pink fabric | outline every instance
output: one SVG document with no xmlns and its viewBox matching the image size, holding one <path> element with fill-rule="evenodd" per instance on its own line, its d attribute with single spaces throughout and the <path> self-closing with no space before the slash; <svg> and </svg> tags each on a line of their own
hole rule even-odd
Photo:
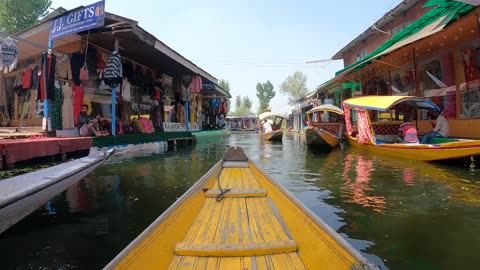
<svg viewBox="0 0 480 270">
<path fill-rule="evenodd" d="M 358 135 L 358 142 L 363 144 L 366 143 L 370 142 L 374 143 L 374 137 L 372 133 L 370 125 L 368 116 L 368 112 L 367 110 L 362 108 L 363 109 L 355 109 L 357 112 Z"/>
<path fill-rule="evenodd" d="M 140 118 L 138 121 L 143 127 L 146 133 L 152 133 L 152 125 L 151 121 L 147 120 L 149 119 L 144 118 Z"/>
<path fill-rule="evenodd" d="M 201 91 L 202 87 L 202 80 L 200 76 L 196 75 L 192 77 L 192 80 L 189 89 L 191 93 L 199 93 Z"/>
<path fill-rule="evenodd" d="M 344 104 L 344 111 L 346 126 L 347 133 L 350 135 L 352 135 L 353 129 L 351 121 L 351 109 L 348 105 Z"/>
</svg>

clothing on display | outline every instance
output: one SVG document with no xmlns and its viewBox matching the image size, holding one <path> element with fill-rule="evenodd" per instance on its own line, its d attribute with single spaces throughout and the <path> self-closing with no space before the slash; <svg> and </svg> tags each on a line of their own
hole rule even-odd
<svg viewBox="0 0 480 270">
<path fill-rule="evenodd" d="M 113 52 L 111 56 L 109 58 L 107 62 L 106 67 L 103 73 L 103 78 L 105 79 L 105 83 L 110 86 L 113 87 L 117 87 L 120 82 L 121 84 L 123 74 L 122 73 L 122 64 L 121 57 L 118 52 Z"/>
<path fill-rule="evenodd" d="M 62 115 L 62 110 L 63 96 L 62 91 L 59 87 L 59 85 L 55 85 L 57 86 L 54 86 L 54 95 L 53 97 L 54 99 L 51 105 L 50 115 L 51 117 L 51 128 L 54 129 L 63 129 L 62 124 L 63 124 Z"/>
<path fill-rule="evenodd" d="M 74 116 L 73 95 L 73 91 L 70 85 L 65 83 L 62 87 L 63 100 L 62 109 L 62 125 L 63 129 L 70 129 L 74 127 L 75 125 Z"/>
<path fill-rule="evenodd" d="M 85 60 L 85 56 L 79 52 L 75 52 L 77 53 L 73 53 L 71 59 L 70 58 L 72 76 L 74 84 L 78 86 L 79 84 L 80 86 L 82 82 L 80 79 L 80 71 L 84 64 Z"/>
<path fill-rule="evenodd" d="M 122 91 L 121 93 L 123 100 L 127 101 L 131 101 L 131 85 L 127 79 L 124 79 L 122 82 Z"/>
<path fill-rule="evenodd" d="M 0 50 L 1 57 L 0 58 L 0 65 L 1 69 L 5 69 L 5 73 L 12 71 L 17 63 L 18 52 L 17 49 L 17 45 L 16 41 L 8 37 L 1 41 Z"/>
<path fill-rule="evenodd" d="M 71 80 L 72 78 L 72 72 L 70 59 L 68 55 L 66 54 L 61 53 L 57 53 L 56 56 L 56 67 L 55 65 L 56 78 L 61 79 Z"/>
<path fill-rule="evenodd" d="M 81 111 L 81 107 L 84 103 L 84 90 L 82 85 L 76 85 L 74 82 L 72 85 L 72 91 L 74 96 L 73 105 L 74 121 L 75 125 L 78 125 L 77 121 L 78 117 L 79 116 Z M 89 106 L 89 110 L 90 108 L 92 106 Z"/>
<path fill-rule="evenodd" d="M 41 66 L 40 89 L 41 93 L 40 94 L 40 98 L 42 101 L 46 99 L 54 100 L 54 88 L 55 74 L 56 56 L 50 53 L 44 52 L 41 57 L 41 61 L 42 65 Z"/>
<path fill-rule="evenodd" d="M 192 93 L 199 93 L 201 91 L 202 87 L 202 80 L 200 76 L 196 75 L 194 77 L 193 75 L 191 82 L 189 86 L 189 91 Z"/>
</svg>

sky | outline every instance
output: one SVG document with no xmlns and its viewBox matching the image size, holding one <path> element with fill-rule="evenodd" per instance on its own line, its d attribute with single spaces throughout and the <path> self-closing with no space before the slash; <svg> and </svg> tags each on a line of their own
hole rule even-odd
<svg viewBox="0 0 480 270">
<path fill-rule="evenodd" d="M 288 104 L 288 98 L 279 91 L 280 84 L 297 70 L 307 75 L 307 86 L 310 93 L 317 86 L 334 77 L 335 72 L 343 68 L 343 61 L 335 61 L 307 64 L 307 61 L 329 59 L 386 13 L 402 1 L 400 0 L 339 0 L 335 1 L 307 0 L 290 1 L 286 0 L 218 0 L 188 1 L 182 0 L 170 1 L 148 0 L 106 0 L 106 11 L 138 21 L 140 26 L 176 51 L 219 80 L 223 79 L 229 82 L 233 102 L 236 96 L 248 96 L 253 102 L 252 112 L 257 113 L 258 103 L 255 86 L 268 80 L 273 84 L 277 95 L 269 102 L 273 112 L 290 113 L 292 109 Z M 52 8 L 63 7 L 69 9 L 99 1 L 97 0 L 52 0 Z"/>
</svg>

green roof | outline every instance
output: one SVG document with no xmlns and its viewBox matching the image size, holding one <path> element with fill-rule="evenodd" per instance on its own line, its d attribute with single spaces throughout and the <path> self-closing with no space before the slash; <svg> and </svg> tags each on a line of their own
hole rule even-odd
<svg viewBox="0 0 480 270">
<path fill-rule="evenodd" d="M 423 7 L 428 7 L 438 5 L 413 23 L 384 43 L 384 44 L 362 59 L 336 72 L 336 76 L 350 69 L 355 68 L 355 70 L 359 69 L 367 65 L 371 61 L 366 61 L 389 48 L 396 43 L 407 38 L 420 31 L 427 26 L 444 15 L 451 12 L 453 13 L 445 24 L 454 19 L 466 14 L 474 9 L 476 7 L 465 3 L 452 0 L 429 0 Z"/>
</svg>

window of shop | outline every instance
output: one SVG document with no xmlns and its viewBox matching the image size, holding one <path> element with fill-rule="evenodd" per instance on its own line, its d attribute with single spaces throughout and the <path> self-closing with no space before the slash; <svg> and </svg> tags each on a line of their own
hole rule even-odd
<svg viewBox="0 0 480 270">
<path fill-rule="evenodd" d="M 461 103 L 460 118 L 476 118 L 480 117 L 480 39 L 467 44 L 461 48 L 460 48 L 458 57 L 463 66 L 459 72 L 460 90 L 461 99 L 460 100 Z"/>
<path fill-rule="evenodd" d="M 415 79 L 413 69 L 413 65 L 410 65 L 402 69 L 396 70 L 391 72 L 392 84 L 392 95 L 396 95 L 400 96 L 407 95 L 416 95 L 415 83 Z"/>
<path fill-rule="evenodd" d="M 418 68 L 419 72 L 420 88 L 422 95 L 426 98 L 432 101 L 440 107 L 448 110 L 450 116 L 456 116 L 456 86 L 454 80 L 455 76 L 454 71 L 453 55 L 451 51 L 444 51 L 446 52 L 441 52 L 430 58 L 420 62 Z M 425 111 L 422 115 L 421 119 L 425 119 L 432 118 L 430 114 Z"/>
</svg>

